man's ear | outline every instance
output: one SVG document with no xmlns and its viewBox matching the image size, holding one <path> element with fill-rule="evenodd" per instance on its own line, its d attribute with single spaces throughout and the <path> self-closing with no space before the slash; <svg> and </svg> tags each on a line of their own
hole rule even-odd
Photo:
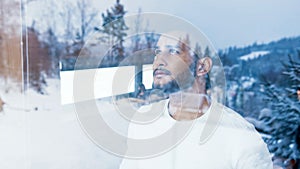
<svg viewBox="0 0 300 169">
<path fill-rule="evenodd" d="M 197 77 L 202 76 L 208 73 L 210 70 L 212 66 L 212 59 L 209 57 L 205 57 L 203 58 L 202 58 L 198 60 L 196 68 L 197 68 L 196 73 L 196 75 L 199 76 Z"/>
</svg>

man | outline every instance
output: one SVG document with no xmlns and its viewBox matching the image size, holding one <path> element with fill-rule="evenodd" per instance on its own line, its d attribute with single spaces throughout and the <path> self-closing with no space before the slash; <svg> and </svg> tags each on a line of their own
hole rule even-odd
<svg viewBox="0 0 300 169">
<path fill-rule="evenodd" d="M 169 95 L 169 99 L 165 101 L 167 108 L 160 117 L 151 123 L 141 124 L 131 123 L 128 130 L 128 137 L 138 139 L 147 139 L 155 137 L 160 137 L 164 133 L 170 131 L 175 124 L 187 121 L 193 121 L 193 125 L 181 141 L 172 148 L 160 153 L 154 151 L 155 147 L 151 147 L 154 153 L 150 155 L 141 156 L 134 159 L 124 159 L 120 167 L 123 169 L 206 169 L 269 169 L 273 168 L 270 155 L 265 144 L 252 125 L 248 123 L 239 115 L 235 112 L 210 99 L 207 95 L 206 84 L 206 76 L 212 67 L 212 59 L 208 57 L 196 57 L 191 51 L 189 44 L 189 37 L 185 34 L 176 32 L 168 35 L 172 36 L 161 36 L 158 41 L 153 64 L 153 88 L 158 89 Z M 171 137 L 160 141 L 157 148 L 166 143 L 176 143 L 172 140 L 178 138 L 179 129 L 176 129 Z M 128 142 L 128 150 L 134 149 L 134 145 Z M 152 107 L 157 105 L 153 104 Z"/>
</svg>

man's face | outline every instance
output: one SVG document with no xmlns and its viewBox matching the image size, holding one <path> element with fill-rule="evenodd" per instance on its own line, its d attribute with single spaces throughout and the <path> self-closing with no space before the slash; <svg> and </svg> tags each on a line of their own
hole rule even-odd
<svg viewBox="0 0 300 169">
<path fill-rule="evenodd" d="M 193 61 L 186 43 L 184 39 L 179 42 L 179 40 L 163 36 L 161 36 L 157 44 L 155 52 L 155 58 L 153 64 L 153 87 L 155 88 L 162 89 L 166 91 L 173 92 L 178 91 L 180 86 L 182 87 L 183 83 L 189 83 L 191 76 L 190 67 Z"/>
</svg>

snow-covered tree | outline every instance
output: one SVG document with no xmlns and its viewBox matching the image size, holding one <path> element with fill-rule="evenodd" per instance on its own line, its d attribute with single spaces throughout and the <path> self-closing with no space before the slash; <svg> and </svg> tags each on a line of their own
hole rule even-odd
<svg viewBox="0 0 300 169">
<path fill-rule="evenodd" d="M 135 23 L 134 28 L 135 35 L 131 37 L 132 45 L 133 46 L 131 50 L 133 51 L 131 52 L 135 52 L 141 50 L 142 42 L 141 35 L 138 34 L 141 33 L 142 26 L 143 20 L 143 18 L 141 16 L 142 11 L 141 8 L 139 8 L 138 13 L 136 19 L 134 23 Z"/>
<path fill-rule="evenodd" d="M 196 43 L 195 47 L 194 52 L 196 58 L 202 58 L 203 57 L 203 53 L 200 45 L 198 44 L 200 43 Z"/>
<path fill-rule="evenodd" d="M 86 41 L 89 34 L 89 32 L 91 32 L 93 27 L 91 26 L 94 18 L 97 14 L 97 12 L 88 4 L 91 3 L 87 0 L 77 0 L 76 5 L 78 12 L 78 19 L 80 27 L 78 28 L 76 33 L 76 37 L 79 42 L 79 43 L 84 44 L 85 40 Z"/>
<path fill-rule="evenodd" d="M 117 0 L 115 5 L 111 9 L 111 10 L 107 9 L 106 13 L 102 13 L 102 17 L 103 23 L 101 28 L 95 28 L 95 30 L 100 32 L 104 34 L 104 36 L 100 39 L 106 42 L 110 47 L 111 45 L 111 52 L 110 50 L 107 57 L 111 58 L 110 59 L 110 65 L 114 65 L 120 62 L 125 56 L 123 43 L 124 39 L 127 35 L 126 30 L 128 30 L 128 26 L 127 28 L 124 18 L 125 13 L 126 14 L 124 7 L 120 2 L 120 0 Z"/>
<path fill-rule="evenodd" d="M 52 64 L 51 65 L 49 70 L 44 70 L 46 71 L 46 75 L 52 77 L 58 77 L 59 73 L 59 57 L 62 55 L 63 51 L 61 43 L 58 41 L 58 37 L 57 37 L 54 32 L 50 27 L 47 32 L 43 33 L 39 38 L 41 39 L 42 38 L 46 40 L 40 40 L 42 43 L 44 48 L 47 48 L 48 52 L 48 57 L 47 57 L 49 61 L 48 64 Z M 40 71 L 41 76 L 43 76 Z"/>
<path fill-rule="evenodd" d="M 208 46 L 205 48 L 204 55 L 204 57 L 208 57 L 211 56 L 211 51 Z"/>
<path fill-rule="evenodd" d="M 300 133 L 300 102 L 297 97 L 297 90 L 300 86 L 300 51 L 294 60 L 290 55 L 288 63 L 283 63 L 285 67 L 283 74 L 287 76 L 287 86 L 277 86 L 273 84 L 267 84 L 265 89 L 266 99 L 269 102 L 271 110 L 270 113 L 264 113 L 260 115 L 259 120 L 266 125 L 261 130 L 271 135 L 272 137 L 266 140 L 269 147 L 270 152 L 274 153 L 275 156 L 286 159 L 286 165 L 291 161 L 299 161 L 300 153 L 299 137 Z"/>
</svg>

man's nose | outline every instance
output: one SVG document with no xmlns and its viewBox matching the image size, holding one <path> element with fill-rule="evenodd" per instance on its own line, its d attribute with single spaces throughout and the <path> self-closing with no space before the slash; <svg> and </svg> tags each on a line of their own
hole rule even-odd
<svg viewBox="0 0 300 169">
<path fill-rule="evenodd" d="M 167 62 L 165 57 L 164 54 L 157 54 L 155 57 L 154 61 L 154 65 L 157 67 L 162 66 L 167 66 Z"/>
</svg>

